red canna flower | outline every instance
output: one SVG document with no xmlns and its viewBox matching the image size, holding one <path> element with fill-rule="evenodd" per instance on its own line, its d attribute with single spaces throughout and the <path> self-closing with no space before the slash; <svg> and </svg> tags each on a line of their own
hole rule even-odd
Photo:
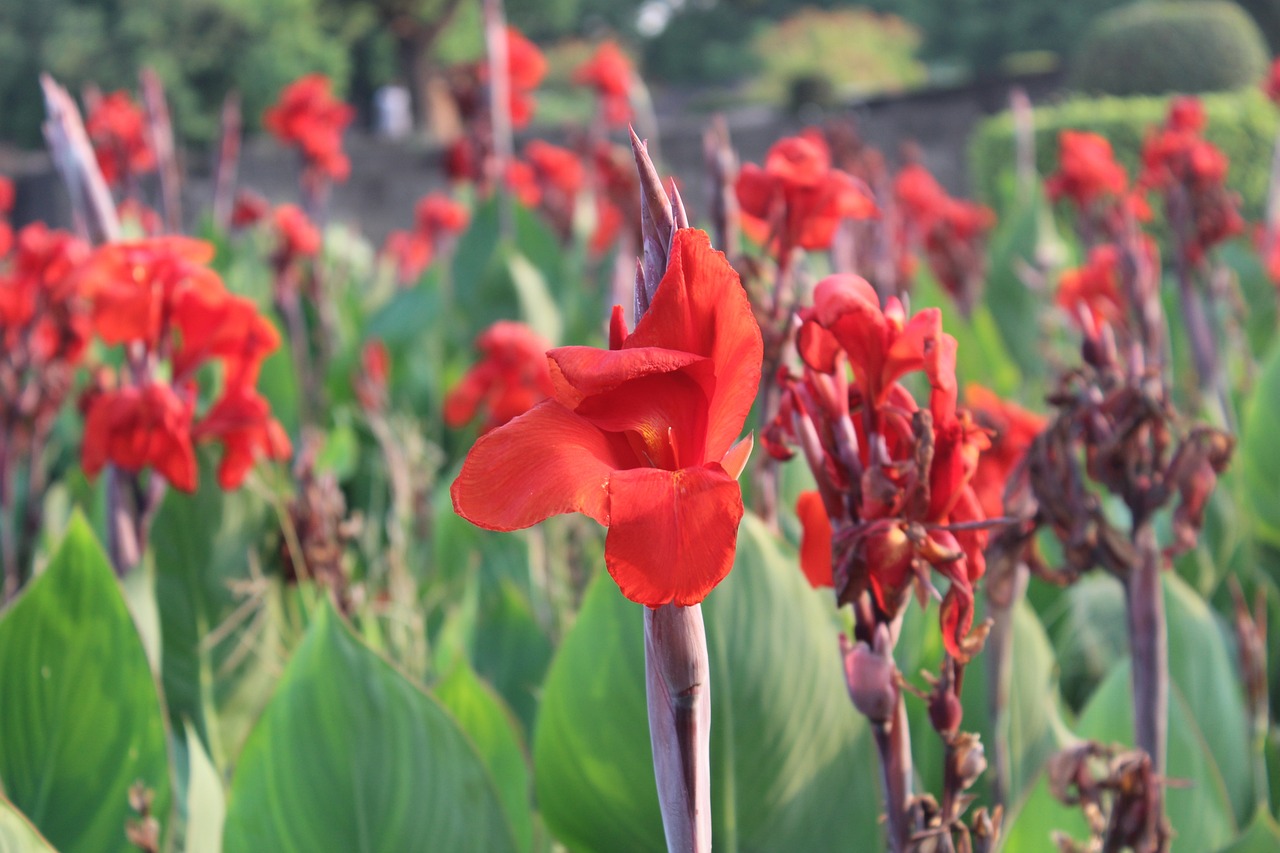
<svg viewBox="0 0 1280 853">
<path fill-rule="evenodd" d="M 1096 199 L 1122 196 L 1126 191 L 1128 179 L 1124 169 L 1115 161 L 1110 141 L 1095 133 L 1070 130 L 1063 130 L 1059 137 L 1059 169 L 1046 179 L 1045 187 L 1051 200 L 1056 201 L 1064 197 L 1069 199 L 1082 208 L 1089 207 Z"/>
<path fill-rule="evenodd" d="M 914 223 L 928 223 L 938 217 L 949 200 L 948 194 L 929 171 L 921 163 L 909 163 L 902 168 L 894 178 L 893 190 L 895 200 L 902 210 L 905 219 Z"/>
<path fill-rule="evenodd" d="M 537 140 L 532 140 L 524 149 L 525 159 L 533 170 L 544 196 L 551 192 L 571 201 L 582 188 L 585 181 L 585 172 L 579 156 L 573 151 Z"/>
<path fill-rule="evenodd" d="M 474 419 L 478 411 L 483 411 L 482 435 L 525 413 L 535 405 L 554 394 L 546 353 L 549 347 L 544 340 L 524 324 L 512 321 L 498 321 L 476 338 L 476 347 L 483 357 L 447 395 L 444 406 L 444 419 L 447 425 L 457 429 Z"/>
<path fill-rule="evenodd" d="M 271 213 L 271 205 L 265 197 L 251 190 L 241 190 L 236 193 L 230 223 L 233 228 L 245 228 L 256 224 L 266 218 Z"/>
<path fill-rule="evenodd" d="M 990 447 L 981 454 L 971 484 L 986 517 L 997 518 L 1004 515 L 1004 496 L 1006 485 L 1035 438 L 1046 427 L 1047 419 L 1003 399 L 987 388 L 974 384 L 966 386 L 966 398 L 975 418 L 988 432 L 991 438 Z"/>
<path fill-rule="evenodd" d="M 96 250 L 84 269 L 80 287 L 92 305 L 92 322 L 95 333 L 110 345 L 140 341 L 151 347 L 158 342 L 171 317 L 175 300 L 183 291 L 194 290 L 214 295 L 224 290 L 220 277 L 205 266 L 213 258 L 214 250 L 209 242 L 179 236 L 166 236 L 107 244 Z"/>
<path fill-rule="evenodd" d="M 631 61 L 614 41 L 602 42 L 592 57 L 576 69 L 573 75 L 573 82 L 593 87 L 597 93 L 605 122 L 610 126 L 623 126 L 631 119 L 630 91 L 634 74 Z"/>
<path fill-rule="evenodd" d="M 434 255 L 433 243 L 418 231 L 395 230 L 389 234 L 383 247 L 382 254 L 394 263 L 397 280 L 404 286 L 416 281 L 428 267 Z"/>
<path fill-rule="evenodd" d="M 222 442 L 224 448 L 218 471 L 219 486 L 228 491 L 238 489 L 257 460 L 264 458 L 282 461 L 289 459 L 292 453 L 291 443 L 279 422 L 272 418 L 269 405 L 250 385 L 234 384 L 229 386 L 221 397 L 190 432 L 195 440 L 212 439 Z"/>
<path fill-rule="evenodd" d="M 117 186 L 131 176 L 137 176 L 153 170 L 156 166 L 155 155 L 148 139 L 146 118 L 142 110 L 125 91 L 118 91 L 101 98 L 90 113 L 86 122 L 86 130 L 92 142 L 96 159 L 104 179 L 110 186 Z"/>
<path fill-rule="evenodd" d="M 749 162 L 741 168 L 735 187 L 744 217 L 744 225 L 766 236 L 784 262 L 793 248 L 822 249 L 830 246 L 839 222 L 846 218 L 862 219 L 876 215 L 875 203 L 859 182 L 846 173 L 832 168 L 829 150 L 819 131 L 808 131 L 802 135 L 781 140 L 770 149 L 763 168 Z"/>
<path fill-rule="evenodd" d="M 444 236 L 459 234 L 467 228 L 470 216 L 466 207 L 448 196 L 433 192 L 419 200 L 415 208 L 415 218 L 417 229 L 429 239 L 434 240 Z"/>
<path fill-rule="evenodd" d="M 300 149 L 308 166 L 336 181 L 345 181 L 350 174 L 350 162 L 342 148 L 342 134 L 354 117 L 354 109 L 333 97 L 329 79 L 321 74 L 311 74 L 298 79 L 285 88 L 276 104 L 264 112 L 263 123 L 283 144 Z"/>
<path fill-rule="evenodd" d="M 745 463 L 751 442 L 734 443 L 752 405 L 759 382 L 763 347 L 760 331 L 736 273 L 703 232 L 683 228 L 673 235 L 668 269 L 646 314 L 617 349 L 603 351 L 585 347 L 563 347 L 549 352 L 555 396 L 478 440 L 451 489 L 455 512 L 479 526 L 501 530 L 524 528 L 555 514 L 579 511 L 607 526 L 606 566 L 626 597 L 650 607 L 698 604 L 731 568 L 743 506 L 737 477 Z"/>
<path fill-rule="evenodd" d="M 1067 310 L 1078 326 L 1083 322 L 1081 312 L 1088 315 L 1089 329 L 1105 323 L 1117 328 L 1124 325 L 1127 311 L 1126 302 L 1120 290 L 1120 280 L 1117 266 L 1119 259 L 1119 248 L 1113 244 L 1104 244 L 1091 249 L 1085 266 L 1064 271 L 1060 277 L 1056 303 Z"/>
<path fill-rule="evenodd" d="M 924 368 L 926 352 L 937 347 L 942 336 L 940 311 L 936 308 L 924 309 L 908 321 L 902 302 L 891 296 L 883 309 L 874 288 L 858 275 L 829 275 L 815 287 L 813 307 L 802 311 L 798 347 L 805 364 L 820 372 L 831 373 L 836 370 L 836 357 L 841 351 L 847 356 L 864 395 L 876 407 L 882 404 L 894 383 L 906 373 Z"/>
<path fill-rule="evenodd" d="M 132 197 L 128 197 L 117 208 L 118 217 L 127 230 L 134 229 L 146 236 L 155 236 L 161 234 L 164 230 L 164 223 L 158 211 Z"/>
<path fill-rule="evenodd" d="M 505 179 L 508 188 L 521 204 L 531 208 L 536 207 L 540 204 L 542 196 L 535 171 L 531 165 L 518 161 L 513 160 L 507 164 Z"/>
<path fill-rule="evenodd" d="M 539 48 L 515 28 L 509 26 L 507 30 L 507 50 L 509 81 L 509 101 L 511 122 L 514 129 L 524 128 L 531 121 L 536 104 L 531 92 L 539 86 L 547 71 L 547 63 Z M 487 78 L 487 66 L 481 66 L 481 79 Z"/>
<path fill-rule="evenodd" d="M 195 491 L 197 468 L 191 434 L 192 406 L 181 399 L 169 384 L 152 382 L 140 387 L 132 386 L 106 391 L 95 397 L 86 416 L 81 459 L 85 474 L 95 478 L 108 461 L 124 470 L 136 473 L 149 466 L 176 488 L 188 492 Z"/>
<path fill-rule="evenodd" d="M 320 232 L 300 207 L 292 204 L 283 204 L 276 208 L 274 214 L 274 222 L 279 241 L 279 251 L 285 258 L 293 259 L 313 257 L 319 252 L 322 242 Z"/>
<path fill-rule="evenodd" d="M 280 336 L 270 321 L 258 311 L 256 304 L 249 298 L 230 294 L 225 291 L 216 292 L 190 289 L 178 294 L 174 300 L 171 322 L 179 338 L 172 356 L 172 371 L 176 381 L 186 378 L 200 365 L 213 358 L 222 359 L 226 384 L 253 387 L 256 383 L 262 363 L 280 345 Z"/>
</svg>

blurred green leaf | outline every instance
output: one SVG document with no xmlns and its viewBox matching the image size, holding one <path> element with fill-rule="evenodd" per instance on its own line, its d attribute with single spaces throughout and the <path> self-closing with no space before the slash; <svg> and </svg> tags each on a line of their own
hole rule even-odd
<svg viewBox="0 0 1280 853">
<path fill-rule="evenodd" d="M 440 273 L 438 267 L 431 267 L 414 286 L 397 290 L 369 319 L 363 331 L 364 339 L 379 339 L 390 347 L 398 347 L 408 345 L 420 340 L 425 330 L 430 329 L 439 322 L 440 300 Z"/>
<path fill-rule="evenodd" d="M 20 811 L 0 793 L 0 853 L 56 853 L 55 849 L 41 836 L 39 832 Z"/>
<path fill-rule="evenodd" d="M 222 778 L 210 759 L 193 728 L 186 727 L 186 752 L 189 768 L 187 783 L 185 853 L 219 853 L 222 849 L 222 833 L 226 810 L 225 795 Z"/>
<path fill-rule="evenodd" d="M 442 706 L 357 640 L 327 603 L 316 617 L 278 682 L 275 694 L 246 744 L 233 779 L 224 833 L 226 850 L 316 851 L 320 850 L 371 851 L 440 850 L 485 853 L 518 849 L 494 783 L 475 748 Z"/>
<path fill-rule="evenodd" d="M 1224 847 L 1220 848 L 1219 853 L 1272 853 L 1280 849 L 1280 826 L 1266 810 L 1260 806 L 1247 830 L 1237 839 Z"/>
<path fill-rule="evenodd" d="M 107 558 L 83 518 L 77 514 L 46 571 L 36 578 L 0 619 L 0 781 L 12 803 L 63 853 L 131 851 L 123 830 L 132 813 L 127 792 L 136 781 L 154 790 L 154 813 L 166 823 L 170 807 L 170 772 L 164 715 L 146 655 Z"/>
<path fill-rule="evenodd" d="M 735 568 L 704 604 L 712 671 L 711 788 L 715 844 L 722 850 L 828 850 L 833 839 L 856 839 L 868 847 L 882 834 L 878 821 L 881 806 L 875 753 L 862 720 L 849 703 L 838 652 L 836 626 L 827 597 L 810 589 L 799 571 L 795 551 L 779 541 L 751 514 L 743 520 Z M 566 637 L 547 677 L 534 745 L 536 794 L 548 825 L 560 841 L 575 851 L 655 851 L 666 850 L 652 767 L 644 684 L 642 607 L 624 599 L 609 576 L 601 574 L 592 584 L 573 628 Z"/>
<path fill-rule="evenodd" d="M 1064 805 L 1051 793 L 1046 772 L 1042 771 L 1035 778 L 1033 787 L 1024 798 L 1011 801 L 1002 838 L 1002 848 L 1010 853 L 1022 853 L 1026 851 L 1046 851 L 1056 849 L 1053 840 L 1055 833 L 1064 833 L 1069 837 L 1079 840 L 1087 839 L 1090 830 L 1081 809 Z"/>
<path fill-rule="evenodd" d="M 1271 545 L 1280 547 L 1280 445 L 1275 439 L 1280 433 L 1280 346 L 1275 346 L 1267 357 L 1246 404 L 1240 442 L 1232 466 L 1243 480 L 1247 509 L 1254 523 L 1254 533 Z"/>
<path fill-rule="evenodd" d="M 464 659 L 458 662 L 452 669 L 433 689 L 435 696 L 454 718 L 475 745 L 497 787 L 499 796 L 521 852 L 530 850 L 533 842 L 533 822 L 530 802 L 531 781 L 527 755 L 517 729 L 517 724 L 510 710 L 496 693 L 476 675 Z"/>
<path fill-rule="evenodd" d="M 1188 787 L 1169 787 L 1166 791 L 1166 809 L 1181 850 L 1213 850 L 1236 837 L 1237 827 L 1222 771 L 1183 690 L 1175 683 L 1170 685 L 1168 732 L 1168 777 L 1189 783 Z M 1107 744 L 1131 745 L 1133 741 L 1132 703 L 1129 662 L 1126 658 L 1112 667 L 1108 676 L 1091 698 L 1082 715 L 1076 732 L 1079 737 Z M 1237 722 L 1236 731 L 1244 727 Z"/>
<path fill-rule="evenodd" d="M 346 482 L 355 471 L 359 462 L 359 441 L 346 411 L 339 411 L 335 416 L 336 424 L 326 433 L 324 443 L 315 460 L 315 468 L 318 473 L 331 473 L 338 482 Z"/>
</svg>

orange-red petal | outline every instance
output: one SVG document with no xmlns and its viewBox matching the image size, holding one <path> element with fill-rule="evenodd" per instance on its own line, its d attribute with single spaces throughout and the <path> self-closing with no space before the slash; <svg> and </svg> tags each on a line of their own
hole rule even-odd
<svg viewBox="0 0 1280 853">
<path fill-rule="evenodd" d="M 521 416 L 477 439 L 450 491 L 455 512 L 477 526 L 502 531 L 526 528 L 558 513 L 581 512 L 602 524 L 610 524 L 609 482 L 612 473 L 631 460 L 618 442 L 554 400 L 546 400 Z"/>
<path fill-rule="evenodd" d="M 803 529 L 800 552 L 801 568 L 809 582 L 815 588 L 833 586 L 832 526 L 819 492 L 815 491 L 804 491 L 797 497 L 796 512 Z"/>
<path fill-rule="evenodd" d="M 716 463 L 673 471 L 649 468 L 615 471 L 609 483 L 611 521 L 606 542 L 606 566 L 627 599 L 655 608 L 671 602 L 686 606 L 698 603 L 726 576 L 732 565 L 743 507 L 739 484 Z"/>
</svg>

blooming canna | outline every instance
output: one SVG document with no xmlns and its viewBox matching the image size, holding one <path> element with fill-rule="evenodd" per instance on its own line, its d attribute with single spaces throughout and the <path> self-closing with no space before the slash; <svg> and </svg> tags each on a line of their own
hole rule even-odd
<svg viewBox="0 0 1280 853">
<path fill-rule="evenodd" d="M 631 335 L 612 334 L 614 348 L 562 347 L 548 353 L 555 394 L 524 415 L 482 437 L 473 448 L 451 490 L 455 512 L 479 526 L 502 531 L 523 528 L 559 513 L 580 512 L 607 526 L 606 566 L 626 597 L 649 607 L 698 604 L 731 568 L 743 506 L 737 476 L 746 462 L 750 441 L 735 444 L 759 385 L 763 347 L 761 334 L 736 273 L 703 232 L 681 228 L 673 237 L 668 268 L 648 309 Z"/>
</svg>

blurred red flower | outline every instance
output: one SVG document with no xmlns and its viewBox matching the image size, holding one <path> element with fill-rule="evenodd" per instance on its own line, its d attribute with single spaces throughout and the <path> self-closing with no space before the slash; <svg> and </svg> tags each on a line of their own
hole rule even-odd
<svg viewBox="0 0 1280 853">
<path fill-rule="evenodd" d="M 610 126 L 624 126 L 631 118 L 630 92 L 634 73 L 631 61 L 614 41 L 606 41 L 601 43 L 591 58 L 576 69 L 573 75 L 573 82 L 593 87 L 596 91 L 605 122 Z"/>
<path fill-rule="evenodd" d="M 297 147 L 302 153 L 307 165 L 336 181 L 345 181 L 349 175 L 351 163 L 342 149 L 342 134 L 354 117 L 354 109 L 333 97 L 329 79 L 321 74 L 311 74 L 298 79 L 284 89 L 277 103 L 268 109 L 263 116 L 263 125 L 286 145 Z"/>
<path fill-rule="evenodd" d="M 1263 91 L 1270 100 L 1275 103 L 1280 103 L 1280 58 L 1277 58 L 1271 65 L 1267 75 L 1262 84 Z"/>
<path fill-rule="evenodd" d="M 876 215 L 875 203 L 860 182 L 844 172 L 832 168 L 829 149 L 819 132 L 811 130 L 801 135 L 780 140 L 769 151 L 763 168 L 752 163 L 745 164 L 740 171 L 735 187 L 744 218 L 744 227 L 770 241 L 770 247 L 776 250 L 778 259 L 784 263 L 793 248 L 824 249 L 830 246 L 839 222 L 846 218 L 869 218 Z"/>
<path fill-rule="evenodd" d="M 731 568 L 743 506 L 737 476 L 745 464 L 750 441 L 735 443 L 754 400 L 759 381 L 763 346 L 759 328 L 736 273 L 703 232 L 682 228 L 673 238 L 668 269 L 645 316 L 615 350 L 567 346 L 550 351 L 555 397 L 477 440 L 451 490 L 456 513 L 480 526 L 503 531 L 527 527 L 555 514 L 579 511 L 607 526 L 606 566 L 626 597 L 650 607 L 699 603 Z"/>
<path fill-rule="evenodd" d="M 1045 188 L 1052 201 L 1066 197 L 1083 209 L 1099 198 L 1123 196 L 1129 182 L 1124 168 L 1115 161 L 1110 142 L 1104 137 L 1095 133 L 1070 130 L 1063 130 L 1059 137 L 1059 169 L 1045 180 Z"/>
<path fill-rule="evenodd" d="M 554 393 L 546 355 L 549 345 L 525 324 L 512 321 L 498 321 L 477 337 L 476 348 L 481 354 L 481 360 L 471 368 L 447 396 L 444 405 L 444 420 L 449 427 L 458 428 L 475 418 L 477 412 L 483 412 L 482 435 L 524 413 Z"/>
<path fill-rule="evenodd" d="M 1066 310 L 1077 325 L 1084 325 L 1085 321 L 1080 312 L 1086 312 L 1089 329 L 1105 323 L 1117 328 L 1124 325 L 1126 318 L 1126 301 L 1120 290 L 1120 280 L 1118 271 L 1119 249 L 1113 244 L 1102 244 L 1090 250 L 1086 264 L 1082 267 L 1066 270 L 1060 275 L 1056 303 Z"/>
<path fill-rule="evenodd" d="M 227 387 L 223 395 L 190 431 L 194 440 L 210 439 L 222 442 L 223 452 L 218 471 L 219 485 L 227 491 L 239 488 L 250 470 L 259 459 L 288 460 L 292 453 L 290 440 L 279 423 L 271 415 L 269 404 L 249 385 L 238 383 Z"/>
<path fill-rule="evenodd" d="M 469 222 L 470 214 L 466 207 L 448 196 L 438 193 L 433 193 L 425 196 L 418 201 L 415 207 L 415 222 L 418 230 L 432 240 L 448 235 L 456 235 L 465 230 Z"/>
<path fill-rule="evenodd" d="M 990 434 L 990 447 L 981 453 L 971 484 L 987 518 L 998 518 L 1004 515 L 1004 496 L 1007 484 L 1033 442 L 1047 424 L 1047 418 L 1029 411 L 1014 403 L 1004 400 L 987 388 L 970 383 L 965 390 L 966 401 L 975 419 Z"/>
<path fill-rule="evenodd" d="M 89 114 L 86 123 L 86 130 L 92 142 L 96 159 L 103 176 L 109 185 L 116 186 L 129 177 L 147 173 L 156 167 L 155 155 L 147 135 L 147 122 L 142 110 L 125 91 L 117 91 L 100 99 Z"/>
<path fill-rule="evenodd" d="M 179 293 L 173 301 L 171 322 L 178 335 L 171 359 L 173 376 L 179 381 L 188 377 L 200 365 L 213 358 L 222 359 L 225 384 L 253 387 L 256 383 L 262 363 L 281 343 L 280 335 L 270 321 L 260 313 L 252 299 L 220 291 L 190 289 Z"/>
<path fill-rule="evenodd" d="M 235 196 L 230 225 L 235 228 L 243 228 L 251 226 L 266 218 L 271 212 L 270 202 L 260 194 L 251 190 L 241 189 Z"/>
<path fill-rule="evenodd" d="M 192 406 L 182 400 L 167 383 L 152 382 L 140 387 L 130 386 L 102 392 L 93 399 L 86 417 L 81 457 L 86 476 L 95 477 L 108 462 L 124 470 L 136 473 L 149 466 L 176 488 L 188 492 L 195 491 L 197 468 L 191 436 Z"/>
<path fill-rule="evenodd" d="M 320 232 L 299 206 L 291 204 L 284 204 L 277 207 L 274 212 L 274 223 L 279 242 L 279 251 L 285 259 L 297 259 L 315 256 L 321 248 L 322 240 Z"/>
<path fill-rule="evenodd" d="M 547 68 L 546 60 L 539 48 L 516 28 L 508 26 L 507 31 L 507 50 L 509 81 L 509 107 L 512 126 L 517 129 L 525 127 L 531 120 L 536 106 L 532 93 L 541 83 L 546 74 Z M 488 76 L 488 68 L 486 64 L 481 66 L 480 78 L 484 81 Z"/>
</svg>

